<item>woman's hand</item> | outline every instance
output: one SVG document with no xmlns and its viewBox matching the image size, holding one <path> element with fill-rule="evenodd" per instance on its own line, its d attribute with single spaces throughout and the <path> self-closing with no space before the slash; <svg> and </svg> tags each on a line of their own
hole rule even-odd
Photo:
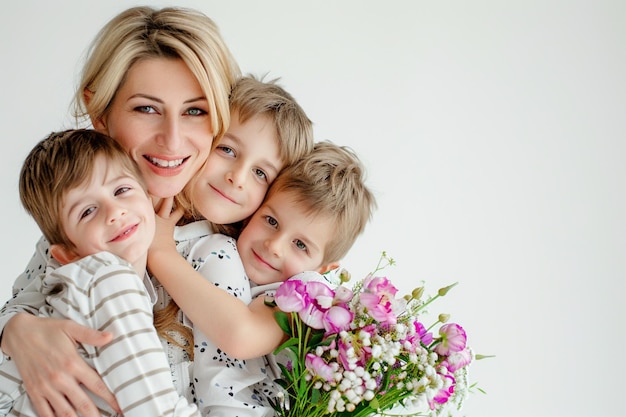
<svg viewBox="0 0 626 417">
<path fill-rule="evenodd" d="M 115 410 L 121 413 L 115 397 L 108 389 L 99 374 L 85 362 L 77 351 L 77 342 L 94 346 L 103 346 L 112 340 L 112 333 L 98 331 L 78 324 L 73 321 L 38 317 L 25 313 L 16 314 L 6 325 L 2 337 L 1 345 L 3 352 L 13 360 L 22 378 L 24 387 L 39 417 L 52 417 L 56 416 L 73 417 L 80 415 L 86 417 L 100 417 L 100 413 L 91 399 L 84 390 L 86 389 L 101 398 Z"/>
</svg>

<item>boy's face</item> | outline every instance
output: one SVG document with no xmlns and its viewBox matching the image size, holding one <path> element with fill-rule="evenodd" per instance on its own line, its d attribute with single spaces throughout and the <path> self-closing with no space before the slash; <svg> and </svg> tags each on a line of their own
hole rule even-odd
<svg viewBox="0 0 626 417">
<path fill-rule="evenodd" d="M 237 245 L 247 275 L 254 282 L 260 285 L 275 282 L 281 282 L 303 271 L 316 271 L 321 267 L 326 246 L 333 236 L 334 224 L 332 218 L 327 216 L 316 216 L 308 215 L 302 207 L 294 202 L 292 196 L 285 192 L 277 192 L 266 200 L 261 207 L 257 210 L 241 233 Z"/>
<path fill-rule="evenodd" d="M 136 179 L 122 169 L 119 163 L 107 161 L 104 156 L 98 156 L 94 164 L 92 178 L 81 185 L 68 191 L 64 197 L 61 209 L 61 222 L 68 237 L 75 247 L 71 249 L 80 258 L 102 251 L 109 251 L 133 264 L 138 260 L 144 259 L 155 233 L 155 213 L 150 199 Z"/>
<path fill-rule="evenodd" d="M 280 158 L 278 134 L 273 122 L 268 116 L 258 115 L 241 124 L 237 112 L 233 112 L 230 127 L 215 149 L 211 151 L 206 164 L 193 185 L 192 199 L 197 210 L 209 221 L 219 224 L 228 224 L 240 221 L 252 215 L 262 202 L 269 186 L 282 168 L 283 164 Z"/>
</svg>

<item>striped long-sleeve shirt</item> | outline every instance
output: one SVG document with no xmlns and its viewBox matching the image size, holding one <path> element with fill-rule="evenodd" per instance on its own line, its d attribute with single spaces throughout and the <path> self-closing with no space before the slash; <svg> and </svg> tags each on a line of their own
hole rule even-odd
<svg viewBox="0 0 626 417">
<path fill-rule="evenodd" d="M 199 416 L 197 408 L 183 397 L 178 395 L 173 385 L 169 365 L 153 325 L 152 306 L 154 291 L 147 276 L 142 280 L 127 261 L 107 252 L 101 252 L 48 272 L 41 280 L 41 292 L 46 295 L 46 303 L 39 311 L 41 316 L 70 319 L 86 326 L 114 333 L 112 342 L 103 347 L 79 346 L 79 351 L 103 378 L 108 387 L 115 395 L 125 417 L 168 416 Z M 19 377 L 11 361 L 5 361 L 0 367 L 0 391 L 14 400 L 12 415 L 35 415 L 27 397 L 18 385 Z M 112 410 L 101 400 L 94 398 L 103 415 L 112 415 Z"/>
</svg>

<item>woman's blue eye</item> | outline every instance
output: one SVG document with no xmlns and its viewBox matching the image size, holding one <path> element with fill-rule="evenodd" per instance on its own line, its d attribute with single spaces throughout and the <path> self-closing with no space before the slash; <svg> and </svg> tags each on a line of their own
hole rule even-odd
<svg viewBox="0 0 626 417">
<path fill-rule="evenodd" d="M 207 113 L 203 110 L 198 108 L 192 108 L 187 111 L 187 115 L 188 114 L 192 116 L 197 116 L 206 114 Z"/>
<path fill-rule="evenodd" d="M 135 109 L 136 111 L 144 113 L 154 113 L 157 111 L 151 106 L 137 106 Z"/>
</svg>

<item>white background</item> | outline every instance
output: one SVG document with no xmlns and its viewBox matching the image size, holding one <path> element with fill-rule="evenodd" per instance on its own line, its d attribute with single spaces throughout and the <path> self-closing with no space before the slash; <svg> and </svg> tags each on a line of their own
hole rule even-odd
<svg viewBox="0 0 626 417">
<path fill-rule="evenodd" d="M 471 395 L 464 409 L 469 417 L 622 416 L 625 330 L 626 168 L 626 3 L 620 0 L 466 1 L 182 1 L 154 3 L 198 7 L 217 22 L 244 72 L 282 77 L 282 85 L 295 95 L 314 122 L 317 139 L 327 139 L 353 147 L 367 164 L 369 182 L 380 204 L 372 224 L 344 262 L 359 277 L 374 267 L 383 249 L 398 261 L 386 273 L 405 293 L 425 280 L 431 294 L 444 285 L 458 280 L 461 284 L 435 306 L 433 313 L 447 312 L 464 327 L 476 352 L 498 356 L 472 365 L 471 376 L 488 394 Z M 50 131 L 73 126 L 68 110 L 84 50 L 101 25 L 133 1 L 28 1 L 3 2 L 0 30 L 0 135 L 4 149 L 0 190 L 3 196 L 1 298 L 9 298 L 11 283 L 26 265 L 40 233 L 18 203 L 17 179 L 21 162 L 30 148 Z"/>
</svg>

